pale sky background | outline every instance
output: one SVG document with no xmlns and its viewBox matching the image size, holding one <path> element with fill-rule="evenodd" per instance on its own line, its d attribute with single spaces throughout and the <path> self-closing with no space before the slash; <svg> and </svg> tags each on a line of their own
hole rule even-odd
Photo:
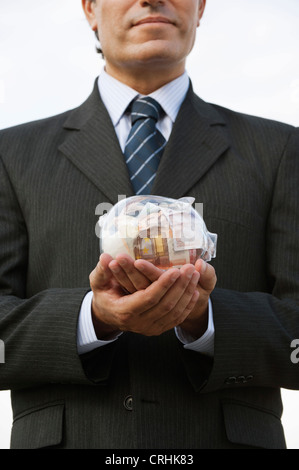
<svg viewBox="0 0 299 470">
<path fill-rule="evenodd" d="M 195 90 L 203 99 L 239 111 L 285 122 L 299 127 L 299 0 L 207 0 L 207 8 L 198 35 L 196 45 L 186 65 Z M 10 2 L 0 1 L 0 129 L 62 112 L 83 102 L 92 90 L 94 80 L 104 66 L 94 47 L 94 37 L 88 26 L 82 13 L 80 0 L 16 0 Z M 283 421 L 289 449 L 299 449 L 299 392 L 283 390 L 284 410 Z M 0 449 L 8 448 L 12 417 L 8 391 L 0 392 Z"/>
</svg>

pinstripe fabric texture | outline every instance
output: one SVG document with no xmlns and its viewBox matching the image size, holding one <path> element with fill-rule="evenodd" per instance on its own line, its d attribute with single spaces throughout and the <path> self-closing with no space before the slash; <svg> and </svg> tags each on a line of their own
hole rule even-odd
<svg viewBox="0 0 299 470">
<path fill-rule="evenodd" d="M 143 97 L 134 101 L 130 109 L 131 114 L 132 126 L 126 145 L 124 154 L 129 171 L 130 179 L 136 195 L 145 194 L 150 194 L 151 190 L 166 143 L 166 141 L 157 128 L 156 125 L 163 111 L 159 103 L 149 97 Z"/>
<path fill-rule="evenodd" d="M 299 336 L 299 224 L 298 220 L 299 206 L 299 131 L 286 125 L 241 114 L 202 102 L 190 89 L 178 115 L 154 182 L 152 193 L 176 198 L 188 195 L 204 203 L 204 218 L 210 230 L 218 234 L 217 258 L 213 261 L 219 282 L 212 296 L 215 328 L 215 352 L 213 361 L 201 354 L 183 349 L 172 331 L 156 339 L 125 333 L 114 344 L 77 356 L 77 324 L 81 303 L 89 287 L 89 274 L 97 263 L 100 243 L 94 233 L 96 221 L 95 208 L 102 202 L 116 203 L 120 194 L 134 195 L 113 124 L 100 98 L 97 86 L 83 106 L 62 115 L 0 132 L 0 337 L 5 343 L 5 364 L 0 364 L 0 389 L 12 389 L 12 403 L 15 422 L 12 431 L 12 448 L 96 448 L 232 449 L 252 447 L 285 448 L 285 443 L 281 421 L 282 406 L 279 387 L 299 389 L 298 367 L 290 362 L 290 342 Z M 133 411 L 126 410 L 124 403 L 127 396 L 133 396 Z"/>
</svg>

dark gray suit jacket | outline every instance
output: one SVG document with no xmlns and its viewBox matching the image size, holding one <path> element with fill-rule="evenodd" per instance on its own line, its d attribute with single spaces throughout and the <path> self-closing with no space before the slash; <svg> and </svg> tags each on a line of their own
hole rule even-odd
<svg viewBox="0 0 299 470">
<path fill-rule="evenodd" d="M 116 203 L 119 194 L 129 196 L 133 194 L 124 160 L 111 122 L 96 87 L 90 97 L 79 108 L 55 117 L 5 130 L 0 133 L 0 175 L 0 338 L 5 341 L 6 363 L 0 366 L 0 388 L 12 390 L 13 421 L 11 448 L 61 447 L 66 448 L 172 448 L 176 449 L 257 447 L 284 448 L 285 444 L 280 418 L 282 411 L 279 387 L 299 389 L 299 368 L 290 361 L 290 342 L 299 336 L 299 131 L 290 126 L 237 113 L 202 101 L 190 90 L 182 106 L 160 165 L 152 193 L 177 198 L 187 195 L 204 204 L 204 217 L 209 230 L 218 234 L 218 253 L 214 262 L 219 282 L 212 296 L 216 334 L 214 360 L 198 353 L 184 350 L 172 331 L 152 338 L 126 333 L 116 342 L 80 357 L 77 352 L 77 320 L 82 300 L 89 289 L 89 274 L 97 262 L 99 254 L 99 241 L 95 234 L 95 206 L 104 201 Z"/>
</svg>

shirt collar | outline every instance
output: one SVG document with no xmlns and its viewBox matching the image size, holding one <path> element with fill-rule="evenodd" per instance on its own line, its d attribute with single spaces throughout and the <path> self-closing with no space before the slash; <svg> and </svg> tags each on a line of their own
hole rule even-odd
<svg viewBox="0 0 299 470">
<path fill-rule="evenodd" d="M 138 92 L 112 77 L 104 70 L 103 70 L 98 79 L 98 85 L 100 94 L 103 102 L 106 107 L 111 118 L 114 126 L 116 126 L 126 111 L 131 101 L 140 96 Z M 184 74 L 149 95 L 159 103 L 170 118 L 174 123 L 182 103 L 187 93 L 189 86 L 189 78 L 186 71 Z"/>
</svg>

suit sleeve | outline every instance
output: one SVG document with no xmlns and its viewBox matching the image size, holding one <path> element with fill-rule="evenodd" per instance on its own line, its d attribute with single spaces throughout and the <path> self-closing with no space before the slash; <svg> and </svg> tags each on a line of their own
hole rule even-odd
<svg viewBox="0 0 299 470">
<path fill-rule="evenodd" d="M 263 387 L 299 389 L 299 366 L 291 361 L 291 342 L 299 337 L 299 134 L 298 129 L 295 129 L 289 138 L 282 156 L 276 178 L 271 207 L 268 215 L 266 244 L 267 250 L 267 275 L 272 288 L 270 293 L 258 292 L 241 292 L 216 288 L 211 297 L 213 306 L 215 330 L 215 353 L 213 361 L 202 358 L 199 362 L 193 354 L 185 355 L 184 360 L 187 372 L 192 383 L 197 391 L 208 392 L 230 388 Z"/>
<path fill-rule="evenodd" d="M 5 352 L 5 363 L 0 365 L 0 389 L 16 389 L 51 383 L 63 383 L 91 384 L 86 375 L 77 351 L 77 327 L 78 317 L 82 301 L 87 291 L 86 288 L 66 289 L 52 289 L 41 292 L 30 298 L 26 298 L 26 275 L 29 246 L 26 225 L 18 202 L 4 165 L 0 158 L 0 245 L 1 249 L 0 262 L 0 339 L 4 342 Z M 103 361 L 103 370 L 99 373 L 103 381 L 108 373 L 109 358 Z"/>
</svg>

